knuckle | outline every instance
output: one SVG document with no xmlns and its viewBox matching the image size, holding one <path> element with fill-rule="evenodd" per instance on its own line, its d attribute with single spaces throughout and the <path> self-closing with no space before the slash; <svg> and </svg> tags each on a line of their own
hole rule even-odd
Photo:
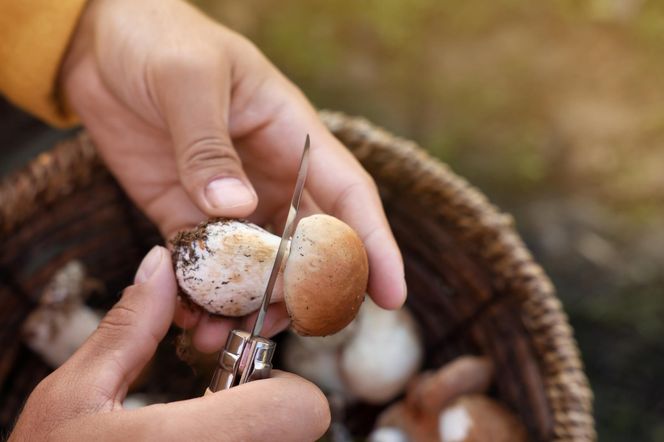
<svg viewBox="0 0 664 442">
<path fill-rule="evenodd" d="M 185 148 L 181 156 L 181 166 L 184 172 L 196 171 L 208 167 L 219 167 L 220 165 L 233 166 L 239 164 L 239 158 L 235 150 L 229 141 L 217 136 L 201 136 L 189 142 Z"/>
<path fill-rule="evenodd" d="M 373 177 L 367 172 L 363 169 L 362 177 L 361 179 L 365 188 L 369 189 L 373 192 L 378 193 L 379 190 L 376 182 Z"/>
<path fill-rule="evenodd" d="M 32 397 L 41 398 L 46 398 L 51 396 L 56 384 L 54 380 L 55 372 L 54 372 L 39 382 L 33 390 L 31 394 Z"/>
<path fill-rule="evenodd" d="M 113 307 L 106 315 L 99 324 L 98 329 L 104 332 L 113 334 L 118 333 L 136 323 L 139 317 L 138 312 L 121 301 Z M 131 291 L 131 288 L 126 289 Z"/>
<path fill-rule="evenodd" d="M 153 55 L 148 65 L 153 73 L 158 77 L 179 77 L 183 74 L 197 74 L 201 72 L 207 72 L 210 68 L 215 68 L 219 65 L 218 54 L 208 49 L 200 48 L 184 50 L 175 46 L 173 48 L 159 51 Z"/>
<path fill-rule="evenodd" d="M 56 380 L 55 372 L 45 378 L 34 388 L 22 410 L 17 425 L 17 429 L 22 423 L 27 423 L 27 426 L 33 428 L 33 436 L 39 435 L 44 437 L 54 429 L 61 422 L 65 419 L 68 413 L 69 405 L 64 397 L 65 393 L 58 386 L 60 381 Z"/>
<path fill-rule="evenodd" d="M 233 32 L 231 36 L 230 47 L 238 48 L 241 53 L 245 54 L 250 57 L 259 57 L 263 58 L 264 56 L 262 52 L 255 43 L 243 35 L 238 33 Z"/>
<path fill-rule="evenodd" d="M 367 189 L 377 189 L 376 185 L 372 178 L 366 173 L 355 180 L 347 184 L 339 193 L 332 206 L 332 213 L 337 215 L 345 212 L 348 207 L 352 205 L 357 192 L 363 192 Z"/>
</svg>

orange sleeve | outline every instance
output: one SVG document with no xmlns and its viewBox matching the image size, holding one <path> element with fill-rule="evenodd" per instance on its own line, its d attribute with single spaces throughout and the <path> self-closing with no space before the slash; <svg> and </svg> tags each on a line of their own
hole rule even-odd
<svg viewBox="0 0 664 442">
<path fill-rule="evenodd" d="M 60 65 L 86 0 L 0 0 L 0 93 L 13 103 L 52 125 L 59 126 L 69 126 L 76 122 L 76 116 L 64 108 L 57 89 L 57 79 Z"/>
</svg>

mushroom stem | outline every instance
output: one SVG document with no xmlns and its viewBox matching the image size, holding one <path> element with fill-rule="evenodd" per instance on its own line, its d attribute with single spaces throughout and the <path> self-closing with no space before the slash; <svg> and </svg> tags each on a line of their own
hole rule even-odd
<svg viewBox="0 0 664 442">
<path fill-rule="evenodd" d="M 52 367 L 57 368 L 65 362 L 83 343 L 96 329 L 102 318 L 102 314 L 86 306 L 84 302 L 91 292 L 104 290 L 101 282 L 93 278 L 88 277 L 85 267 L 80 261 L 72 260 L 56 271 L 42 292 L 39 300 L 39 304 L 28 316 L 22 326 L 22 336 L 27 345 Z"/>
<path fill-rule="evenodd" d="M 494 400 L 483 395 L 475 394 L 463 396 L 457 399 L 447 408 L 440 413 L 439 422 L 439 432 L 441 442 L 524 442 L 528 440 L 526 429 L 521 421 L 506 407 Z"/>
<path fill-rule="evenodd" d="M 173 241 L 173 253 L 176 277 L 183 293 L 193 302 L 211 313 L 229 316 L 243 316 L 256 310 L 260 307 L 263 292 L 271 271 L 279 244 L 280 238 L 254 224 L 233 220 L 223 219 L 203 223 L 193 230 L 179 233 Z M 280 276 L 271 301 L 276 302 L 283 300 L 283 282 Z"/>
<path fill-rule="evenodd" d="M 487 357 L 467 356 L 462 356 L 445 365 L 439 371 L 422 373 L 414 383 L 407 396 L 406 401 L 413 407 L 422 411 L 431 412 L 437 412 L 461 395 L 486 392 L 491 382 L 494 370 L 493 364 Z"/>
<path fill-rule="evenodd" d="M 271 302 L 285 301 L 293 329 L 302 335 L 323 336 L 335 333 L 343 328 L 355 317 L 364 297 L 368 278 L 368 260 L 361 240 L 350 226 L 331 216 L 318 214 L 301 219 L 298 224 L 291 242 L 290 251 L 279 274 Z M 223 219 L 203 223 L 193 230 L 179 233 L 173 241 L 175 273 L 182 292 L 193 302 L 211 313 L 229 316 L 244 316 L 259 309 L 281 239 L 253 224 L 234 220 Z"/>
<path fill-rule="evenodd" d="M 404 308 L 396 311 L 383 310 L 367 298 L 357 318 L 357 330 L 348 343 L 341 350 L 341 371 L 350 391 L 361 399 L 374 404 L 386 403 L 401 393 L 411 378 L 417 371 L 421 362 L 423 351 L 418 329 L 414 319 L 408 310 Z"/>
<path fill-rule="evenodd" d="M 77 304 L 64 309 L 44 307 L 39 307 L 29 315 L 22 327 L 23 338 L 28 346 L 53 368 L 57 368 L 63 364 L 85 341 L 96 329 L 101 321 L 101 314 L 82 304 Z"/>
</svg>

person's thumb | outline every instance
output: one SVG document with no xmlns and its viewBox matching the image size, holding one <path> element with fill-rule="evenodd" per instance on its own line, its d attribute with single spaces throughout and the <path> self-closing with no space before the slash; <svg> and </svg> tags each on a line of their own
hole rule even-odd
<svg viewBox="0 0 664 442">
<path fill-rule="evenodd" d="M 247 217 L 255 210 L 258 200 L 252 185 L 243 170 L 240 158 L 233 145 L 228 130 L 230 95 L 230 77 L 228 63 L 216 53 L 194 52 L 194 54 L 169 57 L 162 61 L 154 63 L 152 81 L 153 89 L 172 138 L 180 181 L 194 203 L 208 216 L 237 217 Z"/>
<path fill-rule="evenodd" d="M 130 384 L 137 376 L 153 355 L 158 344 L 167 332 L 173 317 L 177 287 L 168 250 L 156 245 L 144 258 L 136 273 L 135 284 L 125 289 L 121 299 L 103 318 L 98 328 L 66 364 L 68 373 L 75 373 L 82 394 L 89 395 L 91 391 L 106 397 L 88 397 L 93 402 L 106 401 L 121 402 Z"/>
<path fill-rule="evenodd" d="M 330 421 L 330 410 L 326 397 L 313 383 L 294 375 L 273 370 L 271 378 L 248 383 L 203 397 L 164 404 L 158 404 L 120 413 L 104 413 L 93 415 L 81 422 L 62 428 L 62 434 L 72 434 L 74 430 L 80 440 L 93 440 L 99 433 L 98 428 L 105 428 L 115 441 L 131 440 L 216 441 L 222 440 L 243 441 L 309 441 L 318 440 L 328 428 Z"/>
</svg>

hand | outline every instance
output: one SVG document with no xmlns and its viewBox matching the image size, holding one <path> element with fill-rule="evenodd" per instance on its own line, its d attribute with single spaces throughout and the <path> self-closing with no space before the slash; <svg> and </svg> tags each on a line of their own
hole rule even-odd
<svg viewBox="0 0 664 442">
<path fill-rule="evenodd" d="M 253 382 L 196 399 L 149 406 L 136 410 L 123 410 L 122 404 L 129 385 L 136 377 L 154 353 L 158 343 L 166 334 L 174 312 L 176 285 L 169 254 L 164 248 L 155 247 L 146 257 L 138 270 L 134 285 L 126 289 L 120 301 L 108 313 L 96 331 L 68 361 L 41 382 L 30 396 L 9 441 L 53 440 L 58 441 L 83 440 L 204 440 L 314 440 L 322 435 L 329 424 L 329 409 L 325 397 L 314 385 L 296 376 L 284 373 L 275 373 L 275 377 Z"/>
<path fill-rule="evenodd" d="M 349 152 L 326 129 L 305 97 L 248 40 L 216 23 L 182 0 L 92 0 L 84 13 L 62 70 L 62 83 L 67 98 L 91 134 L 103 159 L 137 205 L 158 225 L 165 237 L 212 216 L 245 217 L 259 224 L 283 225 L 306 132 L 312 135 L 311 165 L 303 202 L 303 212 L 327 212 L 345 221 L 359 233 L 368 251 L 370 269 L 369 292 L 377 304 L 385 308 L 398 308 L 405 299 L 403 262 L 387 222 L 374 182 Z M 218 351 L 235 321 L 222 320 L 178 307 L 176 322 L 183 327 L 198 326 L 192 341 L 201 351 Z M 267 328 L 274 332 L 287 327 L 286 311 L 282 305 L 269 314 Z"/>
</svg>

